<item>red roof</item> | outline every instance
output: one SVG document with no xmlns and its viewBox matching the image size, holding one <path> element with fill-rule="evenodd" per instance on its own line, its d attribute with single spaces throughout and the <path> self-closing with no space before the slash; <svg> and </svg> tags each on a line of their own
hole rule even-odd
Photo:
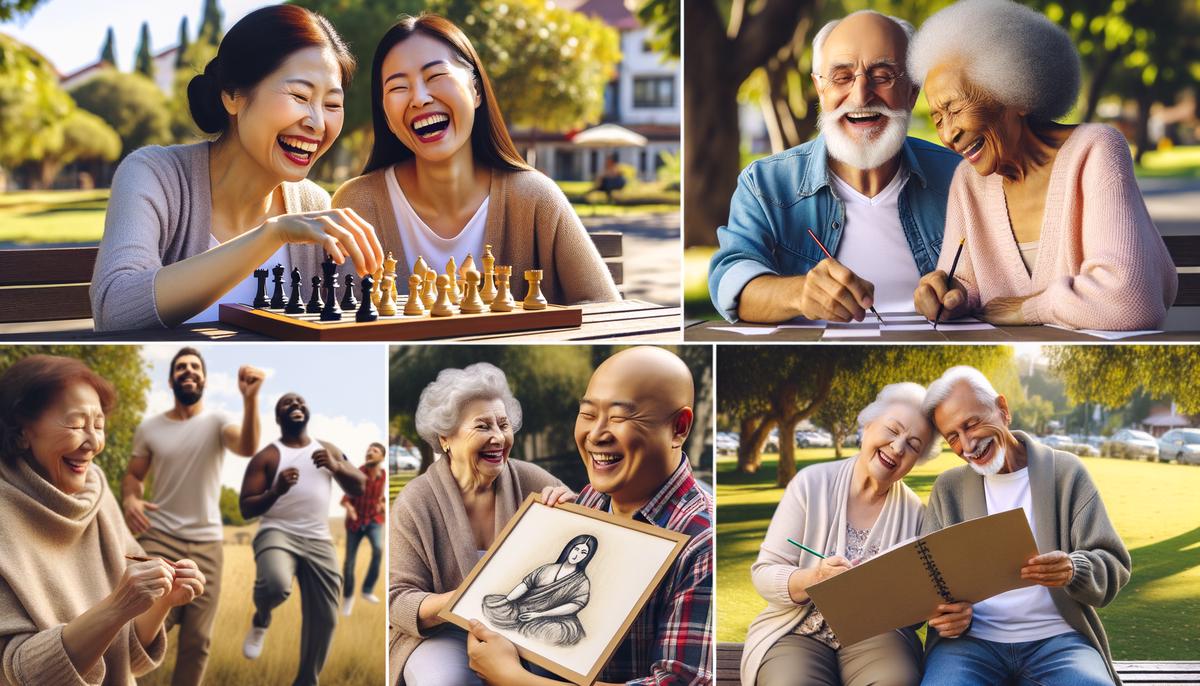
<svg viewBox="0 0 1200 686">
<path fill-rule="evenodd" d="M 598 18 L 614 28 L 624 31 L 637 29 L 641 25 L 626 5 L 624 0 L 556 0 L 556 4 L 560 7 L 581 13 L 593 18 Z"/>
</svg>

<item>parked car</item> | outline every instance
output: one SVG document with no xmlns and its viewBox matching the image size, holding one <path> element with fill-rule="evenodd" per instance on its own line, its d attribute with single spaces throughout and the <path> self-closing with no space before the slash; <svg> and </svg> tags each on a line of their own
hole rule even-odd
<svg viewBox="0 0 1200 686">
<path fill-rule="evenodd" d="M 827 447 L 832 447 L 832 437 L 827 432 L 811 430 L 809 431 L 799 431 L 796 435 L 796 446 L 804 448 Z"/>
<path fill-rule="evenodd" d="M 419 469 L 421 464 L 421 456 L 419 452 L 415 447 L 398 445 L 392 445 L 389 449 L 389 467 L 390 471 L 409 471 Z"/>
<path fill-rule="evenodd" d="M 1099 451 L 1082 440 L 1084 437 L 1077 435 L 1066 436 L 1064 435 L 1050 435 L 1037 439 L 1037 440 L 1044 445 L 1053 449 L 1060 450 L 1074 454 L 1080 457 L 1094 457 L 1099 455 Z"/>
<path fill-rule="evenodd" d="M 1041 437 L 1038 441 L 1048 447 L 1063 450 L 1063 446 L 1076 444 L 1078 442 L 1069 436 L 1058 434 Z"/>
<path fill-rule="evenodd" d="M 718 453 L 736 452 L 738 450 L 740 443 L 739 435 L 731 432 L 717 432 L 714 443 L 716 449 Z"/>
<path fill-rule="evenodd" d="M 1160 438 L 1158 444 L 1158 461 L 1167 462 L 1174 461 L 1180 464 L 1200 464 L 1200 429 L 1192 428 L 1182 428 L 1169 431 Z"/>
<path fill-rule="evenodd" d="M 1156 439 L 1148 433 L 1131 429 L 1122 429 L 1114 434 L 1102 444 L 1101 455 L 1107 457 L 1114 457 L 1124 459 L 1144 459 L 1152 461 L 1157 460 L 1159 447 Z"/>
</svg>

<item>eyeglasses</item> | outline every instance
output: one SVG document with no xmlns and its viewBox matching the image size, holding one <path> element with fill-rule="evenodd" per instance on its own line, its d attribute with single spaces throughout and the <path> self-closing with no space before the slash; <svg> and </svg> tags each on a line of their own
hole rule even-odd
<svg viewBox="0 0 1200 686">
<path fill-rule="evenodd" d="M 866 76 L 868 87 L 878 92 L 887 91 L 905 74 L 890 67 L 884 66 L 877 66 L 862 72 L 855 72 L 848 68 L 836 68 L 827 75 L 815 74 L 813 75 L 822 81 L 827 89 L 831 89 L 835 92 L 845 92 L 851 89 L 859 76 Z"/>
</svg>

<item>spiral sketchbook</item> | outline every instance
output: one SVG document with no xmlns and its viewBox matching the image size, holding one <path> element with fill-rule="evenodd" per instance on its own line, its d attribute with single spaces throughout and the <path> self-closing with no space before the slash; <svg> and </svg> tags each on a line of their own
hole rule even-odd
<svg viewBox="0 0 1200 686">
<path fill-rule="evenodd" d="M 900 545 L 845 572 L 808 588 L 808 593 L 844 647 L 887 631 L 923 622 L 935 613 L 938 604 L 959 601 L 978 602 L 1009 590 L 1032 585 L 1020 577 L 1020 569 L 1038 550 L 1023 510 L 1016 509 L 960 523 Z"/>
</svg>

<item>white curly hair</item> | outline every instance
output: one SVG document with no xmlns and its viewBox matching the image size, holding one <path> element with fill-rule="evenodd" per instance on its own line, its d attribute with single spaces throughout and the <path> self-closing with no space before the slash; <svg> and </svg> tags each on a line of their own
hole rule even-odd
<svg viewBox="0 0 1200 686">
<path fill-rule="evenodd" d="M 841 18 L 832 20 L 824 25 L 813 38 L 812 45 L 812 74 L 824 74 L 821 70 L 821 55 L 823 46 L 831 32 L 844 20 L 857 15 L 868 14 L 879 16 L 890 20 L 899 26 L 907 38 L 907 42 L 911 44 L 916 29 L 910 22 L 900 18 L 886 15 L 873 10 L 860 10 Z"/>
<path fill-rule="evenodd" d="M 936 380 L 929 385 L 922 406 L 923 411 L 931 417 L 938 406 L 947 399 L 957 385 L 966 384 L 981 403 L 992 407 L 996 406 L 996 400 L 1000 395 L 984 374 L 976 368 L 964 365 L 950 367 Z"/>
<path fill-rule="evenodd" d="M 509 388 L 504 372 L 490 363 L 482 362 L 470 365 L 462 369 L 453 368 L 443 369 L 434 381 L 423 389 L 414 418 L 417 431 L 421 438 L 431 445 L 435 453 L 440 457 L 445 455 L 439 437 L 452 435 L 461 421 L 460 413 L 463 407 L 472 400 L 501 400 L 504 404 L 509 423 L 514 433 L 520 430 L 522 419 L 521 406 Z"/>
<path fill-rule="evenodd" d="M 919 384 L 911 382 L 901 382 L 888 385 L 881 389 L 874 400 L 861 410 L 856 420 L 860 430 L 880 418 L 888 407 L 897 404 L 907 404 L 921 414 L 932 427 L 931 415 L 923 409 L 923 403 L 926 397 L 926 389 Z M 917 465 L 930 460 L 941 452 L 941 442 L 939 434 L 934 429 L 922 455 L 918 456 Z"/>
<path fill-rule="evenodd" d="M 969 81 L 1004 105 L 1024 110 L 1034 120 L 1049 122 L 1065 116 L 1075 105 L 1081 87 L 1081 70 L 1079 56 L 1067 32 L 1037 11 L 1008 0 L 962 0 L 936 13 L 923 24 L 910 44 L 908 59 L 909 74 L 920 85 L 935 66 L 953 60 L 961 60 Z"/>
</svg>

